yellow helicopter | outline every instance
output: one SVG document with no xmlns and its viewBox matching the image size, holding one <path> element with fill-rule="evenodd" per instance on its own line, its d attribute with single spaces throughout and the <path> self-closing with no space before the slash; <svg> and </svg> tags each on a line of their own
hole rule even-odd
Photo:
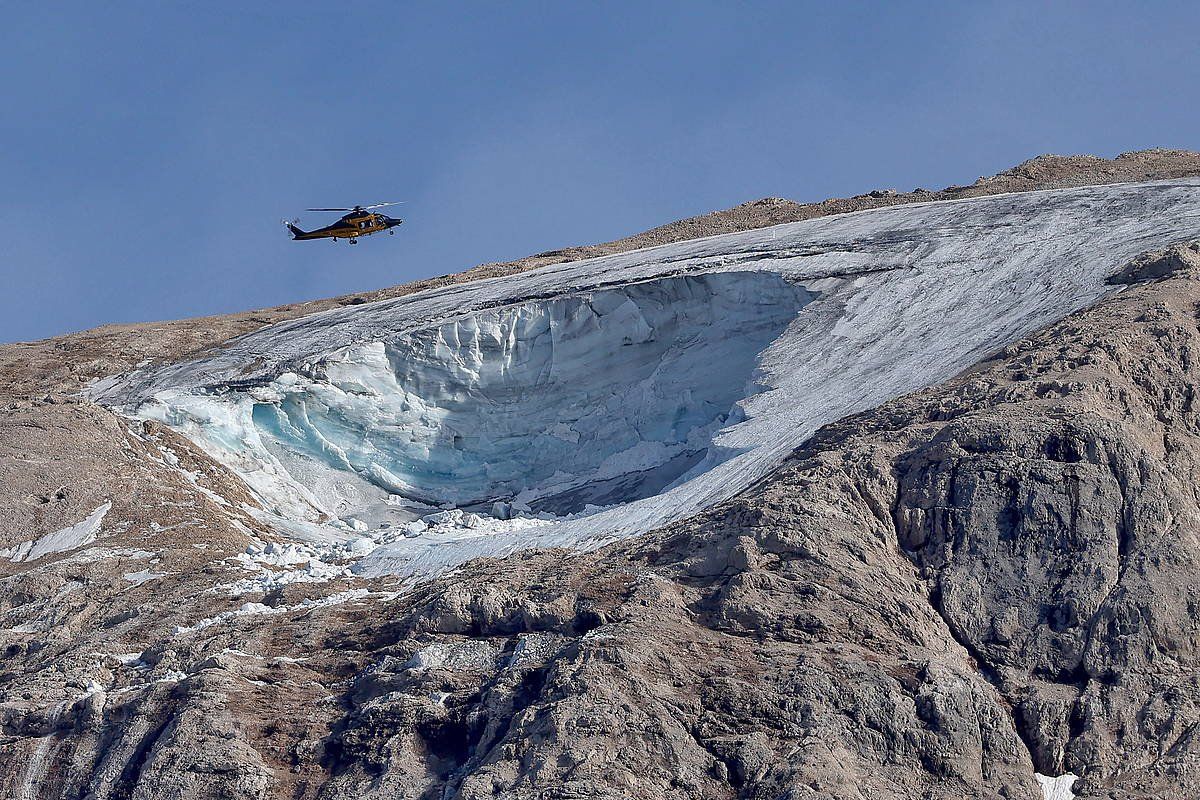
<svg viewBox="0 0 1200 800">
<path fill-rule="evenodd" d="M 393 218 L 371 210 L 399 204 L 394 202 L 385 202 L 366 206 L 356 206 L 352 208 L 311 208 L 306 210 L 312 212 L 348 212 L 333 224 L 310 231 L 304 231 L 295 224 L 298 220 L 283 223 L 292 234 L 293 240 L 306 240 L 328 238 L 335 241 L 340 238 L 348 239 L 350 244 L 356 244 L 358 237 L 384 231 L 394 236 L 394 228 L 402 224 L 403 219 Z"/>
</svg>

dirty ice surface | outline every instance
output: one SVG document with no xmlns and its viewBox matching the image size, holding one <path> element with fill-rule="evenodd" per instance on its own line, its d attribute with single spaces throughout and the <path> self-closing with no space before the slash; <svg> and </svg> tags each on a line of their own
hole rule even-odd
<svg viewBox="0 0 1200 800">
<path fill-rule="evenodd" d="M 262 502 L 275 528 L 293 533 L 306 525 L 348 531 L 397 527 L 440 507 L 462 507 L 502 519 L 539 516 L 550 525 L 477 527 L 451 536 L 373 536 L 354 569 L 366 574 L 430 575 L 479 555 L 499 555 L 530 546 L 593 547 L 686 517 L 731 496 L 769 471 L 822 425 L 948 378 L 999 348 L 1115 291 L 1104 280 L 1140 252 L 1200 236 L 1200 180 L 1187 179 L 1037 192 L 904 206 L 810 220 L 581 261 L 314 314 L 241 337 L 210 357 L 116 376 L 93 387 L 93 396 L 134 416 L 164 420 L 242 476 Z"/>
</svg>

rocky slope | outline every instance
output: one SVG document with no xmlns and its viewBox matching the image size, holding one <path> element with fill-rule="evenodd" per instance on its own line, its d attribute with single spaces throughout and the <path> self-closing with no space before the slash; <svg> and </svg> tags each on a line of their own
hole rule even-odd
<svg viewBox="0 0 1200 800">
<path fill-rule="evenodd" d="M 174 361 L 297 308 L 222 320 L 104 331 L 6 348 L 5 410 L 0 420 L 0 647 L 0 795 L 16 797 L 546 797 L 1041 798 L 1036 775 L 1079 774 L 1079 797 L 1173 797 L 1200 794 L 1200 627 L 1196 385 L 1200 273 L 1196 248 L 1178 248 L 1137 259 L 1111 279 L 1129 288 L 1000 352 L 956 379 L 826 426 L 769 475 L 725 503 L 647 535 L 587 553 L 536 549 L 470 563 L 413 589 L 388 576 L 368 579 L 328 564 L 295 563 L 253 512 L 258 502 L 238 478 L 168 427 L 130 421 L 67 392 L 70 387 L 153 356 Z M 1150 153 L 1109 161 L 1036 160 L 992 180 L 1016 190 L 1038 180 L 1072 185 L 1154 169 L 1192 175 L 1195 155 Z"/>
</svg>

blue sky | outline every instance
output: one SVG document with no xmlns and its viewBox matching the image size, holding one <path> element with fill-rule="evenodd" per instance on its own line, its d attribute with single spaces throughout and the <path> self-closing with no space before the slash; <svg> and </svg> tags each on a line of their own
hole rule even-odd
<svg viewBox="0 0 1200 800">
<path fill-rule="evenodd" d="M 609 240 L 675 219 L 774 194 L 806 201 L 888 187 L 939 187 L 991 174 L 1041 152 L 1114 154 L 1151 146 L 1200 148 L 1200 63 L 1194 37 L 1200 26 L 1200 5 L 1192 3 L 664 3 L 268 4 L 262 3 L 30 3 L 7 11 L 0 52 L 5 91 L 0 113 L 0 216 L 0 341 L 27 340 L 103 324 L 221 313 L 373 288 L 564 246 Z M 379 200 L 405 200 L 398 236 L 369 238 L 357 246 L 290 242 L 278 221 L 310 207 Z"/>
</svg>

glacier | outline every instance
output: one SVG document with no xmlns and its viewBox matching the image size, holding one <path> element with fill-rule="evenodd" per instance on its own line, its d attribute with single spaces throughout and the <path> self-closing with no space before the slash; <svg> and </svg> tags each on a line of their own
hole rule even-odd
<svg viewBox="0 0 1200 800">
<path fill-rule="evenodd" d="M 1140 252 L 1200 237 L 1200 179 L 1185 179 L 1055 190 L 892 207 L 671 244 L 317 313 L 244 335 L 204 358 L 114 376 L 91 387 L 92 397 L 135 417 L 158 419 L 182 432 L 246 480 L 282 533 L 313 525 L 340 532 L 390 526 L 440 507 L 503 508 L 548 520 L 540 526 L 486 525 L 448 535 L 393 536 L 366 550 L 354 569 L 366 574 L 433 575 L 470 558 L 538 546 L 594 547 L 687 517 L 733 495 L 776 466 L 822 425 L 949 378 L 1009 343 L 1119 290 L 1105 281 Z"/>
</svg>

